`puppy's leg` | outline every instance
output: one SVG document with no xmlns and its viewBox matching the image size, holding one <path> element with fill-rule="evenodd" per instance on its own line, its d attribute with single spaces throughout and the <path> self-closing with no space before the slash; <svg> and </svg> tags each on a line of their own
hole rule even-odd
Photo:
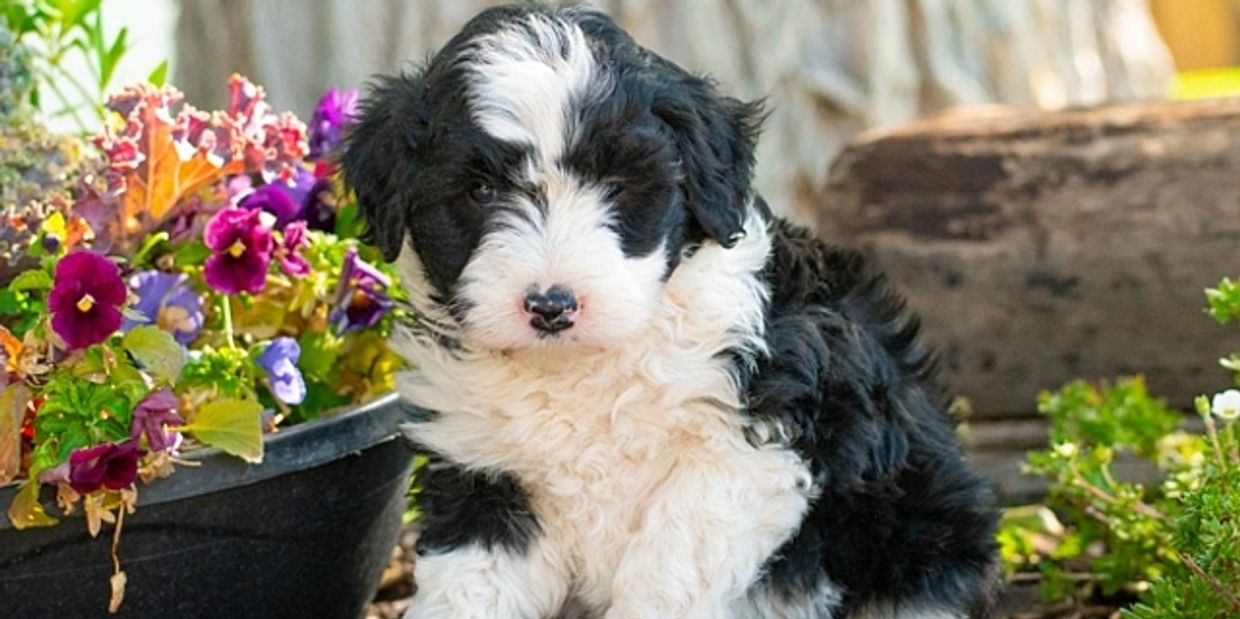
<svg viewBox="0 0 1240 619">
<path fill-rule="evenodd" d="M 545 619 L 556 615 L 566 598 L 567 586 L 565 577 L 537 541 L 523 554 L 502 548 L 486 548 L 475 544 L 444 553 L 419 556 L 415 569 L 417 591 L 404 619 Z"/>
<path fill-rule="evenodd" d="M 691 453 L 680 459 L 660 486 L 652 494 L 622 558 L 613 581 L 611 606 L 605 619 L 723 619 L 733 616 L 733 608 L 740 603 L 771 554 L 797 529 L 808 506 L 811 482 L 808 471 L 793 453 L 774 449 L 745 450 L 732 448 L 728 452 Z"/>
<path fill-rule="evenodd" d="M 418 474 L 421 523 L 415 569 L 416 592 L 405 619 L 542 619 L 556 615 L 567 597 L 568 579 L 565 562 L 542 532 L 530 508 L 526 494 L 513 477 L 469 471 L 435 456 Z"/>
</svg>

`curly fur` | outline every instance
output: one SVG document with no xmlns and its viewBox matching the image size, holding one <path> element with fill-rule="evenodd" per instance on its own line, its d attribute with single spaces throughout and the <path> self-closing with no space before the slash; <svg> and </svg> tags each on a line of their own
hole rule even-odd
<svg viewBox="0 0 1240 619">
<path fill-rule="evenodd" d="M 750 186 L 760 107 L 720 95 L 715 86 L 638 46 L 606 16 L 589 10 L 524 5 L 484 11 L 422 68 L 374 83 L 342 161 L 376 242 L 399 266 L 417 320 L 400 329 L 393 344 L 415 367 L 397 385 L 407 399 L 434 413 L 406 430 L 433 456 L 419 474 L 422 518 L 416 593 L 408 618 L 786 619 L 984 617 L 996 592 L 994 510 L 984 482 L 964 464 L 929 356 L 917 342 L 917 325 L 885 283 L 854 253 L 833 248 L 773 216 Z M 582 301 L 570 329 L 554 333 L 537 330 L 520 298 L 552 286 L 571 291 Z"/>
</svg>

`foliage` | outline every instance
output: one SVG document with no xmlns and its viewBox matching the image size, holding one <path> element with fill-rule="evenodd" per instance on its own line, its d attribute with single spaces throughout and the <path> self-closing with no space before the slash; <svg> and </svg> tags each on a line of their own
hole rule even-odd
<svg viewBox="0 0 1240 619">
<path fill-rule="evenodd" d="M 16 528 L 54 525 L 58 514 L 83 509 L 91 535 L 137 508 L 137 485 L 170 475 L 197 450 L 210 446 L 255 464 L 263 459 L 263 434 L 284 424 L 302 422 L 389 391 L 400 362 L 387 346 L 387 335 L 401 313 L 396 275 L 356 238 L 356 205 L 343 196 L 333 156 L 343 127 L 319 123 L 314 137 L 293 114 L 273 114 L 258 86 L 234 75 L 229 109 L 207 113 L 182 105 L 177 90 L 148 84 L 129 86 L 109 99 L 107 124 L 90 142 L 98 149 L 98 165 L 72 168 L 49 190 L 34 189 L 26 210 L 0 210 L 9 220 L 0 229 L 0 243 L 13 267 L 0 281 L 0 484 L 21 484 L 7 515 Z M 118 568 L 113 577 L 113 606 L 122 600 L 125 574 Z M 55 488 L 56 506 L 40 502 L 40 488 Z M 310 136 L 323 148 L 320 159 L 308 158 Z M 340 108 L 332 118 L 347 124 L 353 110 Z M 355 101 L 336 92 L 332 101 Z"/>
<path fill-rule="evenodd" d="M 1240 617 L 1240 494 L 1235 491 L 1240 481 L 1240 391 L 1229 390 L 1195 402 L 1202 430 L 1188 431 L 1181 415 L 1150 395 L 1140 377 L 1097 386 L 1077 381 L 1039 397 L 1039 411 L 1050 420 L 1050 448 L 1029 453 L 1027 471 L 1049 479 L 1048 510 L 1034 506 L 1008 510 L 998 539 L 1009 574 L 1038 573 L 1047 597 L 1087 599 L 1114 595 L 1132 602 L 1121 613 L 1128 619 Z M 1210 314 L 1223 324 L 1240 317 L 1240 285 L 1226 279 L 1206 293 Z M 1117 461 L 1159 472 L 1160 483 L 1150 486 L 1122 478 Z M 1240 358 L 1234 355 L 1220 362 L 1240 376 Z"/>
<path fill-rule="evenodd" d="M 27 57 L 28 74 L 16 73 L 14 96 L 25 99 L 33 108 L 49 110 L 52 116 L 71 116 L 84 134 L 107 119 L 102 105 L 105 93 L 110 89 L 116 69 L 130 47 L 127 28 L 120 29 L 114 37 L 108 37 L 104 25 L 102 7 L 103 0 L 7 0 L 0 12 L 0 50 L 6 36 L 23 49 L 33 51 Z M 90 84 L 83 83 L 67 67 L 75 56 L 85 64 L 91 76 Z M 168 67 L 166 60 L 152 70 L 149 80 L 161 85 Z M 66 90 L 68 86 L 80 101 L 98 102 L 85 111 Z M 0 61 L 0 86 L 6 76 L 4 64 Z M 55 98 L 58 110 L 47 104 L 49 95 Z M 0 112 L 4 107 L 4 102 L 0 100 Z"/>
</svg>

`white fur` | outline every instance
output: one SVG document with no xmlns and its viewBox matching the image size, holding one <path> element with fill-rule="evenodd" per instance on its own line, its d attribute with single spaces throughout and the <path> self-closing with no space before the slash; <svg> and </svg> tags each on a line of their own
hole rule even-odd
<svg viewBox="0 0 1240 619">
<path fill-rule="evenodd" d="M 744 440 L 740 397 L 720 353 L 740 347 L 760 352 L 766 291 L 755 275 L 765 263 L 771 240 L 757 216 L 748 221 L 748 237 L 731 250 L 709 243 L 679 266 L 663 287 L 643 332 L 623 346 L 556 346 L 503 351 L 483 350 L 448 351 L 429 338 L 407 331 L 395 344 L 418 370 L 402 376 L 398 389 L 412 402 L 441 413 L 433 421 L 410 428 L 418 440 L 452 460 L 472 468 L 502 470 L 518 476 L 531 498 L 547 556 L 559 557 L 566 582 L 545 584 L 550 588 L 568 587 L 579 601 L 610 619 L 664 617 L 719 618 L 749 607 L 744 597 L 767 559 L 799 525 L 812 494 L 807 467 L 790 451 L 775 447 L 755 448 Z M 414 301 L 425 298 L 426 282 L 418 271 L 404 271 Z M 525 581 L 511 595 L 528 596 Z M 416 259 L 405 256 L 404 268 L 416 268 Z M 427 592 L 433 596 L 454 596 L 451 592 Z"/>
<path fill-rule="evenodd" d="M 400 332 L 393 343 L 416 370 L 401 377 L 397 388 L 407 399 L 440 415 L 409 429 L 416 440 L 462 466 L 514 474 L 528 494 L 540 528 L 537 544 L 525 558 L 471 547 L 427 559 L 418 565 L 419 591 L 408 616 L 423 619 L 478 617 L 539 619 L 567 597 L 606 619 L 720 619 L 754 606 L 745 598 L 766 560 L 798 528 L 813 492 L 807 467 L 792 451 L 774 445 L 756 447 L 745 441 L 741 397 L 723 353 L 738 349 L 764 354 L 763 321 L 768 292 L 758 278 L 771 248 L 765 224 L 755 213 L 747 223 L 748 236 L 731 250 L 710 242 L 681 263 L 666 282 L 664 248 L 639 257 L 624 256 L 602 188 L 580 181 L 557 164 L 571 133 L 573 101 L 604 85 L 582 31 L 574 24 L 536 16 L 526 24 L 480 39 L 462 63 L 471 71 L 470 102 L 475 121 L 494 137 L 534 147 L 524 179 L 544 191 L 546 208 L 520 201 L 503 205 L 503 224 L 485 235 L 460 276 L 456 295 L 465 301 L 462 323 L 433 303 L 417 257 L 406 246 L 400 265 L 413 307 L 426 317 L 421 330 Z M 573 289 L 581 306 L 573 326 L 554 338 L 539 337 L 519 305 L 526 292 L 558 284 Z M 443 347 L 435 334 L 457 339 L 460 349 Z"/>
<path fill-rule="evenodd" d="M 465 67 L 471 72 L 470 101 L 474 120 L 488 133 L 500 140 L 533 146 L 545 167 L 553 164 L 563 150 L 571 109 L 570 100 L 582 96 L 590 88 L 601 88 L 605 82 L 596 65 L 584 33 L 576 25 L 550 17 L 532 16 L 525 23 L 479 39 L 462 57 Z"/>
<path fill-rule="evenodd" d="M 420 556 L 416 562 L 418 591 L 405 615 L 410 618 L 449 617 L 457 619 L 485 619 L 501 617 L 521 617 L 542 618 L 554 616 L 565 600 L 567 593 L 567 577 L 559 557 L 549 556 L 543 545 L 536 544 L 521 556 L 499 548 L 488 550 L 476 545 L 445 554 Z"/>
<path fill-rule="evenodd" d="M 636 334 L 648 322 L 655 309 L 667 260 L 661 247 L 643 257 L 625 257 L 618 234 L 609 225 L 611 217 L 602 189 L 580 182 L 563 170 L 551 169 L 541 176 L 547 203 L 545 212 L 526 202 L 512 205 L 502 214 L 507 224 L 485 236 L 460 276 L 457 295 L 469 303 L 462 337 L 474 344 L 497 350 L 534 346 L 541 342 L 542 335 L 529 325 L 529 316 L 522 310 L 522 299 L 532 289 L 544 291 L 557 284 L 573 290 L 580 305 L 573 327 L 560 333 L 555 339 L 590 345 L 617 344 Z"/>
<path fill-rule="evenodd" d="M 848 619 L 966 619 L 964 614 L 938 608 L 922 606 L 916 607 L 896 607 L 890 604 L 877 604 L 869 607 L 860 609 L 849 615 Z"/>
<path fill-rule="evenodd" d="M 750 595 L 747 599 L 737 610 L 733 619 L 826 619 L 834 616 L 834 612 L 842 600 L 842 592 L 830 581 L 824 578 L 817 589 L 806 594 L 787 595 L 773 591 L 769 588 L 761 588 Z"/>
<path fill-rule="evenodd" d="M 513 197 L 498 216 L 504 225 L 486 236 L 461 274 L 457 295 L 469 305 L 462 336 L 473 344 L 492 349 L 522 348 L 538 344 L 542 335 L 530 327 L 521 303 L 528 291 L 545 291 L 554 285 L 567 286 L 576 296 L 580 307 L 572 327 L 555 338 L 583 344 L 618 343 L 647 323 L 654 308 L 667 260 L 662 248 L 640 257 L 625 257 L 602 187 L 582 181 L 559 165 L 558 158 L 572 138 L 570 116 L 590 90 L 604 88 L 608 79 L 598 71 L 584 34 L 576 24 L 536 15 L 522 24 L 479 39 L 462 57 L 471 77 L 468 88 L 471 112 L 482 129 L 499 139 L 532 146 L 535 152 L 524 168 L 526 184 L 540 188 L 546 208 L 540 208 L 526 197 Z"/>
</svg>

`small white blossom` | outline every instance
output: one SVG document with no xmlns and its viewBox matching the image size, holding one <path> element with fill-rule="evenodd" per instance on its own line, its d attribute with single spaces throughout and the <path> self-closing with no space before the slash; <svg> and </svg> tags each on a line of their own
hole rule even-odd
<svg viewBox="0 0 1240 619">
<path fill-rule="evenodd" d="M 1240 418 L 1240 390 L 1231 389 L 1215 395 L 1212 402 L 1212 413 L 1222 419 L 1230 421 Z"/>
<path fill-rule="evenodd" d="M 1071 458 L 1078 453 L 1078 448 L 1076 444 L 1069 442 L 1059 444 L 1054 448 L 1057 454 L 1065 458 Z"/>
</svg>

